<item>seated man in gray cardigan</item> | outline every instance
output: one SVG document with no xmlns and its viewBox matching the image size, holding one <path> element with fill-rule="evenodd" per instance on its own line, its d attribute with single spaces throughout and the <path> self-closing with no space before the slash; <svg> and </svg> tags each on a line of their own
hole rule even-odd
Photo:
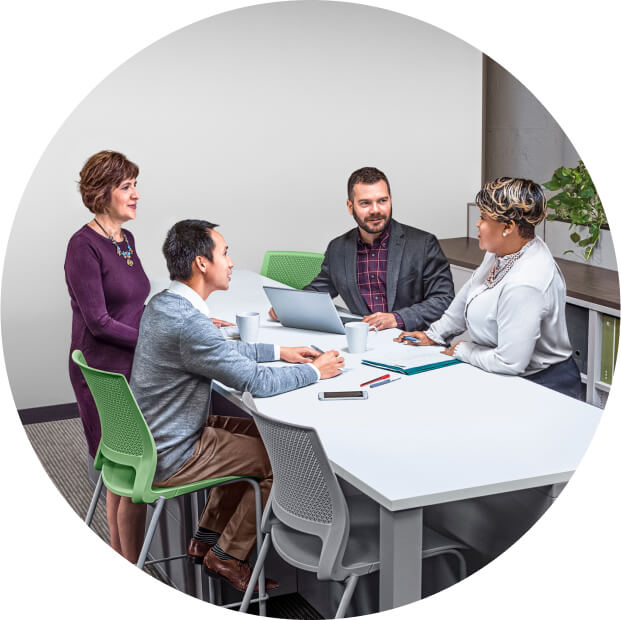
<svg viewBox="0 0 621 620">
<path fill-rule="evenodd" d="M 210 318 L 206 300 L 213 291 L 228 289 L 233 263 L 228 254 L 225 240 L 208 221 L 186 220 L 177 223 L 167 234 L 163 249 L 172 282 L 169 288 L 151 299 L 142 316 L 131 376 L 131 387 L 155 441 L 158 457 L 154 485 L 174 486 L 209 478 L 231 475 L 251 475 L 259 478 L 264 504 L 268 497 L 272 482 L 271 465 L 252 419 L 208 416 L 212 379 L 241 391 L 248 391 L 257 396 L 270 396 L 305 386 L 340 373 L 344 361 L 335 350 L 321 355 L 309 347 L 282 347 L 225 340 Z M 201 558 L 208 570 L 225 578 L 238 589 L 245 590 L 252 569 L 246 560 L 255 543 L 254 492 L 246 483 L 213 488 L 188 551 L 199 562 Z M 276 359 L 298 364 L 294 366 L 276 368 L 263 366 L 257 363 Z M 278 585 L 269 580 L 268 589 Z"/>
<path fill-rule="evenodd" d="M 454 289 L 449 265 L 434 235 L 392 220 L 391 192 L 387 177 L 377 168 L 365 167 L 353 172 L 348 181 L 347 207 L 358 227 L 331 241 L 326 251 L 320 274 L 304 289 L 329 293 L 333 297 L 340 295 L 352 313 L 363 315 L 364 321 L 380 330 L 394 327 L 404 330 L 422 330 L 438 319 L 448 307 L 454 296 Z M 272 308 L 270 315 L 273 319 L 277 318 Z"/>
</svg>

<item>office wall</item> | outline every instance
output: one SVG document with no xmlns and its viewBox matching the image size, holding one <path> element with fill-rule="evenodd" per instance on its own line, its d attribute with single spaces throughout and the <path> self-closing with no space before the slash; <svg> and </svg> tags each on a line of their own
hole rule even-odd
<svg viewBox="0 0 621 620">
<path fill-rule="evenodd" d="M 532 179 L 540 183 L 548 181 L 559 166 L 576 166 L 579 156 L 569 139 L 555 120 L 533 94 L 509 72 L 491 59 L 484 57 L 485 83 L 485 151 L 484 164 L 485 178 L 490 179 L 502 176 L 512 176 Z"/>
<path fill-rule="evenodd" d="M 562 166 L 575 167 L 581 158 L 562 128 L 533 94 L 519 80 L 490 58 L 483 56 L 484 78 L 484 168 L 486 180 L 502 176 L 510 176 L 530 178 L 542 184 L 550 180 L 555 170 Z M 538 233 L 545 239 L 554 256 L 585 264 L 583 252 L 569 240 L 570 231 L 567 224 L 556 222 L 540 225 Z M 609 230 L 602 230 L 599 244 L 587 264 L 614 270 L 618 269 L 612 238 Z M 582 232 L 583 236 L 587 233 L 586 228 Z M 575 250 L 566 254 L 567 249 Z"/>
<path fill-rule="evenodd" d="M 258 270 L 265 249 L 323 250 L 329 240 L 353 225 L 345 209 L 345 184 L 350 171 L 362 165 L 376 165 L 390 176 L 396 218 L 444 237 L 463 235 L 466 203 L 478 189 L 481 175 L 482 93 L 481 53 L 438 29 L 401 15 L 365 6 L 331 3 L 288 3 L 258 6 L 220 15 L 187 27 L 153 44 L 112 73 L 76 108 L 49 145 L 33 173 L 18 210 L 8 246 L 2 293 L 2 326 L 7 370 L 18 409 L 74 401 L 67 373 L 71 313 L 62 271 L 68 237 L 90 218 L 75 189 L 79 171 L 89 154 L 105 148 L 120 150 L 140 165 L 138 219 L 130 224 L 147 274 L 152 278 L 166 277 L 160 246 L 170 224 L 185 217 L 202 217 L 219 223 L 237 266 Z"/>
</svg>

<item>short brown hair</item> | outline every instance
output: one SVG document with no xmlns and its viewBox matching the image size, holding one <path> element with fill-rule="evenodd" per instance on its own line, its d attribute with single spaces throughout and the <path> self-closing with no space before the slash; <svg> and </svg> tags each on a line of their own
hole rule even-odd
<svg viewBox="0 0 621 620">
<path fill-rule="evenodd" d="M 384 173 L 378 169 L 373 167 L 363 167 L 353 172 L 348 179 L 347 188 L 348 197 L 350 201 L 353 201 L 353 189 L 354 185 L 359 183 L 371 185 L 375 184 L 383 180 L 386 183 L 389 195 L 391 193 L 389 181 Z"/>
<path fill-rule="evenodd" d="M 136 178 L 140 172 L 137 165 L 129 160 L 122 154 L 118 152 L 105 150 L 92 155 L 85 163 L 80 173 L 79 190 L 85 205 L 92 213 L 101 214 L 106 212 L 110 204 L 112 190 L 119 186 L 124 180 Z"/>
<path fill-rule="evenodd" d="M 507 223 L 513 221 L 517 224 L 519 233 L 523 238 L 530 239 L 534 237 L 535 226 L 543 221 L 546 217 L 547 211 L 546 206 L 547 202 L 542 187 L 531 180 L 518 178 L 502 177 L 486 182 L 475 198 L 477 206 L 494 220 Z"/>
</svg>

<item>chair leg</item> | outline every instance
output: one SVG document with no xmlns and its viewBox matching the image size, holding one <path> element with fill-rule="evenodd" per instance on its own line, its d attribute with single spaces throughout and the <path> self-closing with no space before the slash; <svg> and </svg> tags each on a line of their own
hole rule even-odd
<svg viewBox="0 0 621 620">
<path fill-rule="evenodd" d="M 197 598 L 204 601 L 202 566 L 199 564 L 194 564 L 195 593 Z M 196 492 L 191 494 L 190 498 L 191 508 L 193 533 L 199 521 L 198 500 L 198 492 Z"/>
<path fill-rule="evenodd" d="M 455 549 L 453 550 L 449 550 L 446 552 L 452 553 L 457 558 L 459 567 L 458 569 L 459 575 L 458 579 L 461 581 L 466 578 L 467 574 L 467 570 L 465 558 L 461 552 Z"/>
<path fill-rule="evenodd" d="M 260 486 L 256 480 L 252 479 L 248 479 L 248 481 L 254 489 L 255 501 L 256 538 L 257 550 L 262 550 L 263 545 L 261 525 L 262 517 L 262 499 Z M 266 615 L 266 597 L 265 578 L 264 563 L 265 557 L 263 560 L 258 577 L 259 581 L 259 615 L 265 617 Z M 254 591 L 254 584 L 246 589 L 252 594 Z"/>
<path fill-rule="evenodd" d="M 346 582 L 347 584 L 343 595 L 340 602 L 336 613 L 335 618 L 343 618 L 351 600 L 359 578 L 357 575 L 351 575 Z"/>
<path fill-rule="evenodd" d="M 149 548 L 155 533 L 160 516 L 164 506 L 165 500 L 164 496 L 156 499 L 154 512 L 149 524 L 149 526 L 140 554 L 137 564 L 138 568 L 142 569 L 144 566 Z"/>
<path fill-rule="evenodd" d="M 212 604 L 217 604 L 216 597 L 216 580 L 212 577 L 208 575 L 208 602 Z"/>
<path fill-rule="evenodd" d="M 271 541 L 271 537 L 270 533 L 267 533 L 259 550 L 256 563 L 254 567 L 245 593 L 238 611 L 243 612 L 247 612 L 259 575 L 264 572 L 264 564 Z"/>
<path fill-rule="evenodd" d="M 86 525 L 90 527 L 94 514 L 101 492 L 103 484 L 102 473 L 100 472 L 96 485 L 96 487 L 90 503 L 89 508 L 85 520 Z"/>
</svg>

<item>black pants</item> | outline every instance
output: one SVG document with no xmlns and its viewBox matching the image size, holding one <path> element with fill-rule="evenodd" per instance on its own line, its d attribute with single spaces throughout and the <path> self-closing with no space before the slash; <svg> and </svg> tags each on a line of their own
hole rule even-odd
<svg viewBox="0 0 621 620">
<path fill-rule="evenodd" d="M 576 399 L 580 400 L 584 400 L 582 393 L 582 385 L 579 370 L 573 358 L 571 357 L 566 360 L 553 365 L 541 371 L 525 377 L 524 378 Z"/>
</svg>

